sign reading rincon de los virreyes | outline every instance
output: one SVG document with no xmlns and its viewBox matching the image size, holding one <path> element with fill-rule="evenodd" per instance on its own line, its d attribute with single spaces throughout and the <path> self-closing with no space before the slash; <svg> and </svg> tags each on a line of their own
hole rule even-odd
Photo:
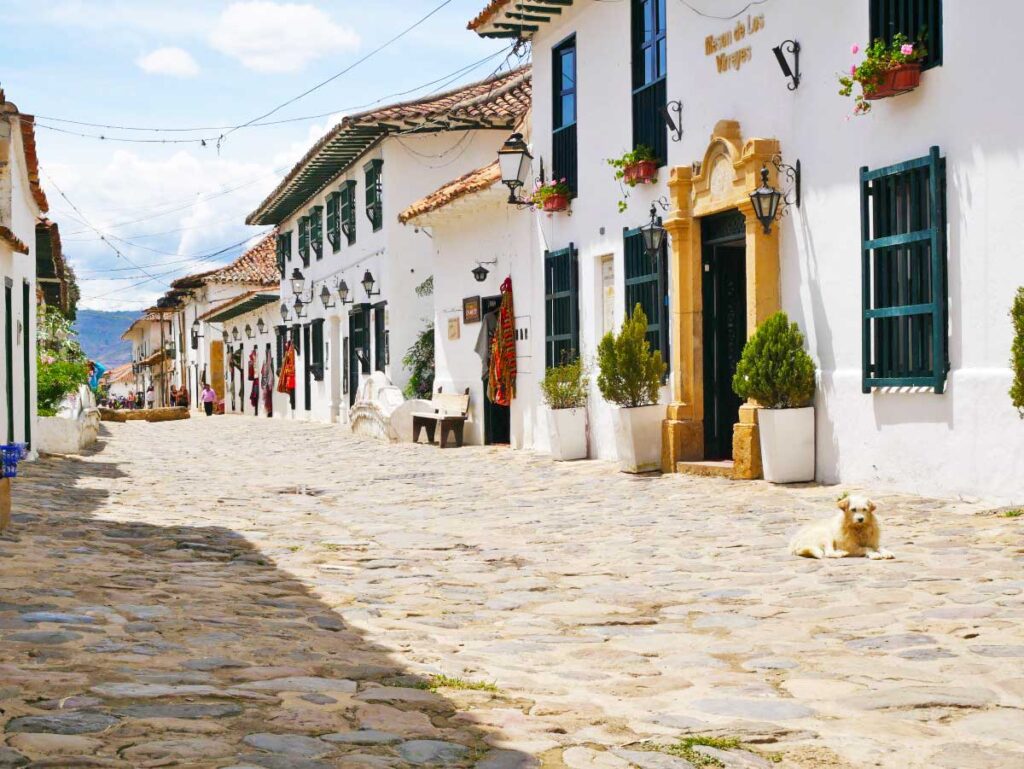
<svg viewBox="0 0 1024 769">
<path fill-rule="evenodd" d="M 718 73 L 725 73 L 731 70 L 738 70 L 752 58 L 752 49 L 750 45 L 729 51 L 728 48 L 743 41 L 748 37 L 764 29 L 765 25 L 764 13 L 756 16 L 747 15 L 746 20 L 738 20 L 733 28 L 716 35 L 708 35 L 705 39 L 705 55 L 715 57 Z"/>
</svg>

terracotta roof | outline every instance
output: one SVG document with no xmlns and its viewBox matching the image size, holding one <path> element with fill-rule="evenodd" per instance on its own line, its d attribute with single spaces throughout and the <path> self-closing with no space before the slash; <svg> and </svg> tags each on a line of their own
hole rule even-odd
<svg viewBox="0 0 1024 769">
<path fill-rule="evenodd" d="M 489 165 L 469 172 L 443 186 L 412 204 L 398 215 L 399 220 L 403 224 L 416 217 L 439 209 L 461 198 L 486 189 L 501 181 L 501 175 L 498 160 Z"/>
<path fill-rule="evenodd" d="M 171 283 L 172 291 L 167 294 L 175 293 L 172 289 L 180 289 L 195 288 L 210 283 L 222 283 L 247 284 L 265 286 L 276 286 L 280 284 L 281 275 L 278 269 L 276 254 L 276 239 L 277 230 L 272 230 L 254 246 L 228 265 L 176 279 Z"/>
<path fill-rule="evenodd" d="M 0 226 L 0 241 L 4 242 L 13 250 L 26 255 L 29 251 L 29 247 L 14 234 L 12 230 L 5 226 Z"/>
<path fill-rule="evenodd" d="M 132 331 L 141 324 L 149 322 L 156 322 L 160 320 L 160 317 L 147 313 L 146 313 L 134 320 L 122 335 L 120 339 L 125 340 Z"/>
<path fill-rule="evenodd" d="M 516 0 L 490 0 L 481 12 L 467 24 L 467 28 L 485 37 L 502 38 L 527 38 L 537 31 L 540 24 L 549 22 L 553 17 L 561 14 L 564 8 L 572 5 L 573 0 L 529 0 L 523 3 Z"/>
<path fill-rule="evenodd" d="M 134 377 L 131 363 L 127 363 L 116 367 L 105 372 L 101 380 L 109 384 L 132 381 Z"/>
<path fill-rule="evenodd" d="M 20 112 L 15 104 L 6 100 L 4 92 L 0 88 L 0 113 L 10 116 L 13 125 L 13 120 L 17 120 L 19 124 L 26 163 L 26 171 L 29 181 L 30 191 L 41 212 L 48 212 L 48 202 L 39 180 L 39 165 L 35 134 L 35 119 L 33 115 L 24 114 Z"/>
<path fill-rule="evenodd" d="M 255 290 L 244 293 L 220 303 L 198 317 L 198 320 L 203 321 L 211 319 L 223 314 L 227 314 L 231 317 L 239 315 L 269 303 L 276 302 L 279 297 L 279 291 L 265 291 Z M 232 314 L 230 310 L 237 310 Z"/>
<path fill-rule="evenodd" d="M 529 110 L 531 101 L 531 73 L 527 66 L 439 94 L 347 116 L 312 147 L 275 189 L 245 220 L 250 224 L 278 224 L 352 165 L 370 149 L 392 133 L 422 133 L 482 128 L 511 130 Z"/>
</svg>

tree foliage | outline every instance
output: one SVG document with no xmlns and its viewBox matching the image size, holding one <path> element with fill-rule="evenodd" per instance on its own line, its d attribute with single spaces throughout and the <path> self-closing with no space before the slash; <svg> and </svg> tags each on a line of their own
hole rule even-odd
<svg viewBox="0 0 1024 769">
<path fill-rule="evenodd" d="M 631 316 L 627 318 L 617 336 L 610 332 L 605 335 L 598 346 L 598 359 L 599 373 L 597 381 L 602 396 L 608 401 L 627 408 L 657 404 L 658 394 L 667 366 L 662 359 L 660 350 L 651 351 L 647 337 L 648 319 L 641 306 L 638 302 Z"/>
<path fill-rule="evenodd" d="M 79 343 L 71 321 L 63 315 L 57 307 L 48 306 L 44 309 L 41 307 L 37 315 L 37 346 L 41 359 L 45 360 L 47 356 L 56 360 L 72 362 L 86 362 L 86 356 Z"/>
<path fill-rule="evenodd" d="M 42 416 L 50 416 L 54 415 L 64 398 L 71 393 L 76 391 L 79 385 L 87 383 L 89 375 L 88 364 L 83 361 L 69 361 L 55 360 L 49 363 L 40 362 L 37 375 L 38 403 L 38 413 Z"/>
<path fill-rule="evenodd" d="M 1014 328 L 1014 336 L 1011 349 L 1011 367 L 1014 377 L 1010 392 L 1011 399 L 1021 418 L 1024 419 L 1024 287 L 1020 287 L 1017 291 L 1010 313 Z"/>
<path fill-rule="evenodd" d="M 406 397 L 430 399 L 432 395 L 435 375 L 435 350 L 434 325 L 431 321 L 419 335 L 416 341 L 408 350 L 402 360 L 403 364 L 410 372 L 409 380 L 404 389 Z"/>
<path fill-rule="evenodd" d="M 813 361 L 804 349 L 804 338 L 796 323 L 790 323 L 786 314 L 780 311 L 766 319 L 747 342 L 733 379 L 733 389 L 741 398 L 752 398 L 765 408 L 798 408 L 810 405 L 815 391 L 815 367 Z"/>
</svg>

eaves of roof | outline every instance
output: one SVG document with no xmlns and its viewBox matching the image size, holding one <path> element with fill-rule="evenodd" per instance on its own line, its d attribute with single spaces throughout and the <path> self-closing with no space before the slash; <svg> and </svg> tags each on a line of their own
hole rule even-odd
<svg viewBox="0 0 1024 769">
<path fill-rule="evenodd" d="M 490 0 L 477 16 L 468 23 L 467 28 L 483 37 L 500 38 L 527 39 L 539 30 L 540 26 L 547 23 L 573 5 L 573 0 Z"/>
</svg>

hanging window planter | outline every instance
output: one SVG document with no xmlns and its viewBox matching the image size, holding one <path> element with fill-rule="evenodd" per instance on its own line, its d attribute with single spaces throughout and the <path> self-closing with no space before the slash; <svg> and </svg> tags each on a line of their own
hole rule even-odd
<svg viewBox="0 0 1024 769">
<path fill-rule="evenodd" d="M 859 65 L 851 66 L 850 73 L 839 77 L 841 96 L 852 96 L 855 83 L 861 85 L 861 93 L 855 97 L 854 115 L 863 115 L 871 110 L 870 102 L 908 92 L 919 87 L 923 60 L 927 57 L 927 49 L 923 43 L 910 41 L 905 34 L 895 34 L 890 45 L 881 39 L 876 39 L 867 50 L 865 60 Z M 851 51 L 855 54 L 859 52 L 859 46 L 853 45 Z"/>
<path fill-rule="evenodd" d="M 571 190 L 565 178 L 560 180 L 538 184 L 534 191 L 532 200 L 535 207 L 550 213 L 560 212 L 569 210 Z"/>
<path fill-rule="evenodd" d="M 618 158 L 608 159 L 608 164 L 614 168 L 616 180 L 628 187 L 632 188 L 639 184 L 651 184 L 656 182 L 659 162 L 652 149 L 645 145 L 640 145 Z M 629 197 L 629 191 L 623 188 L 623 198 L 618 204 L 620 212 L 625 211 L 628 205 L 625 199 Z"/>
</svg>

